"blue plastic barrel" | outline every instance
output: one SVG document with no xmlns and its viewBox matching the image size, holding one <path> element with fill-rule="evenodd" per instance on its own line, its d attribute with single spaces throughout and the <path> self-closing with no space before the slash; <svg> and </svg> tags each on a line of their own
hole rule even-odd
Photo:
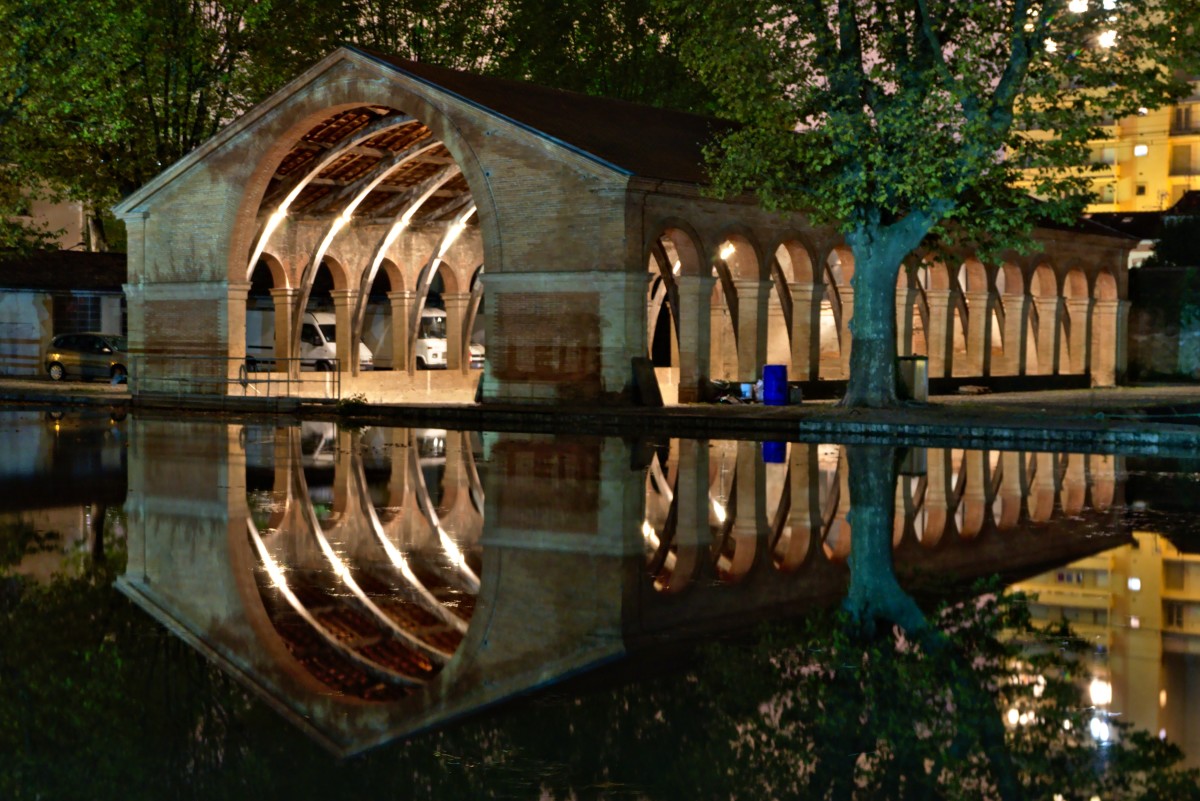
<svg viewBox="0 0 1200 801">
<path fill-rule="evenodd" d="M 763 401 L 765 405 L 772 405 L 776 406 L 787 405 L 789 400 L 787 372 L 787 365 L 764 365 L 763 370 Z"/>
</svg>

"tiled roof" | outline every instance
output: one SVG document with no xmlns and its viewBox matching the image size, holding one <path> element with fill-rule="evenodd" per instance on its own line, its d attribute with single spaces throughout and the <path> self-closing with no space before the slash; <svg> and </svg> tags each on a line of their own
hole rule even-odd
<svg viewBox="0 0 1200 801">
<path fill-rule="evenodd" d="M 370 51 L 357 50 L 361 54 L 494 113 L 557 142 L 590 155 L 625 172 L 643 177 L 701 184 L 707 183 L 702 149 L 716 131 L 732 130 L 733 123 L 703 116 L 556 89 L 522 82 L 452 70 Z"/>
</svg>

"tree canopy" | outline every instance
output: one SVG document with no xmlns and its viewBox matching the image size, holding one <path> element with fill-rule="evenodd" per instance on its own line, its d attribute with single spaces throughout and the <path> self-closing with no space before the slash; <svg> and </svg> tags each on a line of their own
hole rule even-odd
<svg viewBox="0 0 1200 801">
<path fill-rule="evenodd" d="M 714 142 L 709 151 L 718 192 L 754 192 L 768 208 L 806 212 L 817 222 L 838 227 L 855 255 L 853 338 L 848 405 L 886 406 L 896 403 L 894 285 L 903 260 L 924 243 L 935 241 L 946 249 L 966 243 L 986 251 L 1023 245 L 1035 221 L 1073 219 L 1088 197 L 1087 165 L 1089 140 L 1097 138 L 1105 121 L 1164 105 L 1187 89 L 1183 77 L 1200 69 L 1194 41 L 1200 22 L 1200 5 L 1191 0 L 1010 0 L 997 3 L 963 3 L 950 0 L 813 0 L 795 5 L 756 0 L 735 4 L 714 0 L 664 0 L 678 19 L 684 61 L 716 95 L 721 111 L 743 125 Z"/>
<path fill-rule="evenodd" d="M 676 107 L 703 105 L 709 95 L 680 68 L 668 31 L 669 19 L 652 7 L 653 0 L 592 0 L 583 7 L 527 0 L 410 0 L 400 3 L 360 0 L 279 2 L 275 0 L 100 0 L 84 3 L 61 0 L 0 1 L 0 218 L 7 220 L 27 194 L 37 192 L 82 202 L 91 213 L 93 244 L 101 245 L 100 212 L 153 177 L 344 41 L 420 61 L 535 81 L 563 88 Z M 0 229 L 0 246 L 37 243 L 21 225 Z"/>
</svg>

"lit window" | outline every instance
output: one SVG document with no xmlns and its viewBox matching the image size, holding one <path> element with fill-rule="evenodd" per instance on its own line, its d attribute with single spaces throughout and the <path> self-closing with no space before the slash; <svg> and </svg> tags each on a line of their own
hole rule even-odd
<svg viewBox="0 0 1200 801">
<path fill-rule="evenodd" d="M 1140 591 L 1141 587 L 1141 582 L 1140 578 L 1136 577 L 1130 577 L 1127 582 L 1128 589 L 1135 592 Z"/>
<path fill-rule="evenodd" d="M 1130 626 L 1132 629 L 1136 629 L 1140 628 L 1140 618 L 1137 616 L 1130 616 Z"/>
<path fill-rule="evenodd" d="M 1135 157 L 1145 157 L 1148 153 L 1148 146 L 1144 144 L 1137 144 L 1134 148 L 1134 153 Z"/>
<path fill-rule="evenodd" d="M 1088 0 L 1070 0 L 1068 7 L 1071 12 L 1078 13 L 1085 13 L 1088 9 Z"/>
<path fill-rule="evenodd" d="M 1098 44 L 1103 48 L 1111 48 L 1116 45 L 1117 33 L 1115 30 L 1107 30 L 1098 35 Z"/>
<path fill-rule="evenodd" d="M 1045 48 L 1046 52 L 1052 53 L 1056 52 L 1058 48 L 1058 44 L 1052 39 L 1048 38 L 1045 42 Z"/>
</svg>

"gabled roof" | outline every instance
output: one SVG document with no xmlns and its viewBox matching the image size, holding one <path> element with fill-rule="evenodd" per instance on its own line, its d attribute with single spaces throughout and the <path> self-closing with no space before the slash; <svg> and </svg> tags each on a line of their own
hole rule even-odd
<svg viewBox="0 0 1200 801">
<path fill-rule="evenodd" d="M 21 257 L 7 257 L 0 255 L 0 289 L 55 292 L 77 291 L 122 292 L 122 285 L 127 281 L 127 256 L 122 253 L 99 253 L 60 250 L 56 251 L 36 251 Z"/>
<path fill-rule="evenodd" d="M 716 132 L 732 130 L 734 123 L 692 114 L 444 68 L 352 47 L 346 48 L 500 116 L 544 137 L 586 154 L 631 175 L 692 183 L 708 183 L 702 150 Z"/>
</svg>

